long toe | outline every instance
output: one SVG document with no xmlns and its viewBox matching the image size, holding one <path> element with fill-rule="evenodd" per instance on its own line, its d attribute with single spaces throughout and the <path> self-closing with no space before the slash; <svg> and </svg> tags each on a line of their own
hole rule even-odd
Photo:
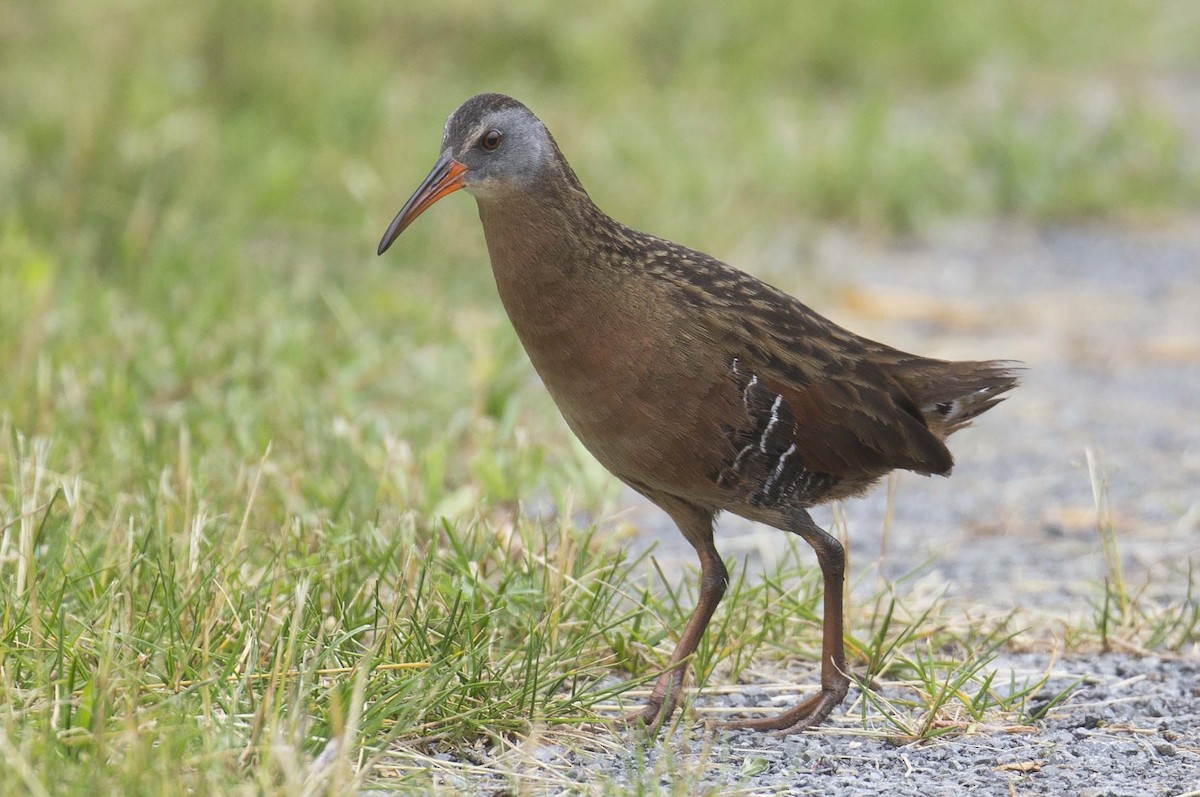
<svg viewBox="0 0 1200 797">
<path fill-rule="evenodd" d="M 739 730 L 743 729 L 774 732 L 781 736 L 797 733 L 822 723 L 845 698 L 834 691 L 823 690 L 793 708 L 781 714 L 758 718 L 720 722 L 717 727 L 728 730 Z"/>
</svg>

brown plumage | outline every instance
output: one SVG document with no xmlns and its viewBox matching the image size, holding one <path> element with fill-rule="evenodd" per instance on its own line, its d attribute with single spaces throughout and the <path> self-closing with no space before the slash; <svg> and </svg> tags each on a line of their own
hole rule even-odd
<svg viewBox="0 0 1200 797">
<path fill-rule="evenodd" d="M 571 429 L 606 468 L 667 512 L 699 554 L 702 571 L 700 601 L 645 709 L 634 717 L 653 725 L 671 715 L 677 703 L 686 658 L 693 653 L 727 585 L 727 572 L 713 542 L 713 519 L 724 510 L 798 534 L 814 547 L 825 581 L 822 690 L 787 713 L 728 725 L 791 732 L 817 725 L 842 701 L 849 687 L 844 656 L 841 599 L 845 557 L 841 545 L 811 520 L 807 507 L 860 493 L 894 468 L 947 476 L 954 462 L 944 439 L 998 402 L 1017 380 L 1005 361 L 955 362 L 918 357 L 860 337 L 817 314 L 798 300 L 706 254 L 630 229 L 607 216 L 593 204 L 543 124 L 520 103 L 502 95 L 484 93 L 465 102 L 447 121 L 439 162 L 391 224 L 378 249 L 381 255 L 411 221 L 439 198 L 462 187 L 476 197 L 500 297 L 526 351 Z"/>
</svg>

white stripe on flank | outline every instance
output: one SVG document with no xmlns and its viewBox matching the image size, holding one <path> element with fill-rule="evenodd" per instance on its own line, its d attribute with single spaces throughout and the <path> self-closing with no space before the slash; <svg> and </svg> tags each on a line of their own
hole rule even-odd
<svg viewBox="0 0 1200 797">
<path fill-rule="evenodd" d="M 744 406 L 747 412 L 751 412 L 751 399 L 750 394 L 757 384 L 758 380 L 756 375 L 752 375 L 751 379 L 744 390 L 743 395 L 743 400 Z"/>
<path fill-rule="evenodd" d="M 750 452 L 753 447 L 753 444 L 749 444 L 741 450 L 735 459 L 731 467 L 736 471 L 740 471 L 745 455 Z"/>
<path fill-rule="evenodd" d="M 771 409 L 771 418 L 759 442 L 759 451 L 766 454 L 766 442 L 774 427 L 778 422 L 778 411 L 782 401 L 782 396 L 777 395 Z"/>
<path fill-rule="evenodd" d="M 764 497 L 768 495 L 775 482 L 779 479 L 782 474 L 786 461 L 791 454 L 795 452 L 796 448 L 795 443 L 792 443 L 786 451 L 781 456 L 773 472 L 764 485 L 761 492 Z"/>
</svg>

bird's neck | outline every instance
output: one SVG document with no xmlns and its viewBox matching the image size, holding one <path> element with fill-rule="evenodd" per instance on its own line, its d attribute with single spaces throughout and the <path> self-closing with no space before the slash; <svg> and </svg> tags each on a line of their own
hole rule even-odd
<svg viewBox="0 0 1200 797">
<path fill-rule="evenodd" d="M 478 206 L 498 290 L 510 317 L 520 333 L 522 325 L 539 322 L 554 323 L 557 317 L 581 312 L 589 303 L 597 301 L 620 275 L 610 272 L 607 258 L 599 256 L 604 226 L 616 224 L 597 208 L 576 180 L 560 179 L 545 180 L 530 189 L 498 197 L 478 197 Z"/>
<path fill-rule="evenodd" d="M 612 387 L 615 377 L 636 381 L 638 370 L 627 361 L 632 353 L 649 358 L 648 346 L 639 341 L 638 330 L 645 326 L 645 305 L 653 286 L 640 279 L 636 267 L 613 250 L 614 235 L 623 228 L 602 213 L 578 186 L 560 179 L 542 190 L 506 197 L 501 201 L 480 198 L 479 207 L 498 291 L 511 322 L 537 372 L 574 429 L 582 429 L 589 421 L 579 414 L 590 393 Z"/>
</svg>

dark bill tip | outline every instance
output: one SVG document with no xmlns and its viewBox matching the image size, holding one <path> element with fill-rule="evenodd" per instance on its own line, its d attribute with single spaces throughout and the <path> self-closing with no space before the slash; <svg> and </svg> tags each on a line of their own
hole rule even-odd
<svg viewBox="0 0 1200 797">
<path fill-rule="evenodd" d="M 408 200 L 391 223 L 382 238 L 377 250 L 377 255 L 382 255 L 408 226 L 423 212 L 441 198 L 464 187 L 464 177 L 468 168 L 461 163 L 445 155 L 438 161 L 425 179 Z"/>
</svg>

